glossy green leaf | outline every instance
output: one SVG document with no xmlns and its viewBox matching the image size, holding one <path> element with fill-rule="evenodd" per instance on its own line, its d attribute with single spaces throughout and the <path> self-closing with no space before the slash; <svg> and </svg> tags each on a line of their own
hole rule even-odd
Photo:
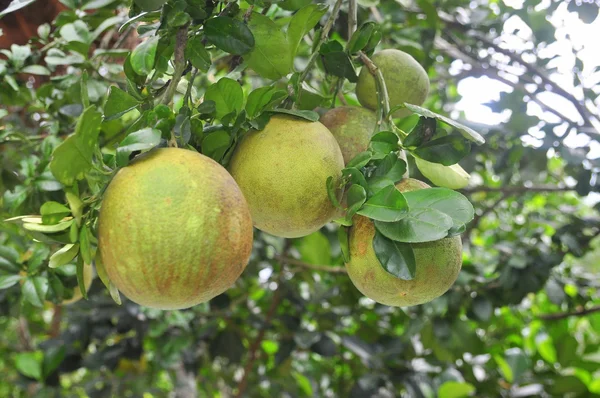
<svg viewBox="0 0 600 398">
<path fill-rule="evenodd" d="M 50 258 L 48 266 L 51 268 L 56 268 L 66 264 L 72 261 L 79 251 L 79 244 L 67 244 L 53 254 Z"/>
<path fill-rule="evenodd" d="M 246 54 L 254 48 L 255 42 L 252 25 L 250 30 L 245 24 L 238 20 L 224 16 L 218 16 L 207 20 L 204 27 L 204 32 L 207 40 L 218 48 L 231 54 L 242 55 Z"/>
<path fill-rule="evenodd" d="M 98 144 L 97 142 L 101 124 L 101 113 L 96 110 L 94 106 L 90 106 L 82 114 L 78 120 L 74 134 L 70 136 L 60 145 L 54 151 L 50 165 L 50 169 L 57 180 L 65 185 L 70 186 L 77 180 L 82 179 L 92 166 L 92 159 L 94 151 Z"/>
<path fill-rule="evenodd" d="M 205 96 L 205 100 L 209 100 L 214 101 L 216 109 L 216 117 L 220 119 L 233 112 L 238 113 L 242 110 L 243 106 L 244 97 L 242 89 L 240 85 L 237 81 L 227 78 L 222 78 L 217 83 L 210 86 L 206 91 Z"/>
<path fill-rule="evenodd" d="M 455 164 L 465 157 L 470 151 L 470 142 L 458 136 L 450 135 L 429 141 L 412 151 L 417 156 L 430 162 L 439 163 L 448 166 Z"/>
<path fill-rule="evenodd" d="M 100 250 L 97 250 L 94 262 L 97 273 L 102 282 L 108 290 L 113 300 L 116 304 L 121 305 L 121 300 L 119 292 L 115 285 L 111 282 L 109 278 L 105 268 L 100 254 Z"/>
<path fill-rule="evenodd" d="M 472 384 L 464 382 L 452 381 L 446 381 L 439 387 L 438 392 L 438 398 L 463 398 L 473 396 L 473 394 L 476 390 Z"/>
<path fill-rule="evenodd" d="M 384 269 L 392 275 L 400 279 L 407 280 L 414 280 L 416 273 L 416 263 L 414 253 L 410 244 L 398 242 L 387 238 L 376 230 L 373 240 L 373 248 L 377 258 Z"/>
<path fill-rule="evenodd" d="M 370 198 L 366 202 L 361 209 L 356 213 L 372 219 L 387 222 L 395 222 L 400 220 L 407 216 L 408 212 L 408 204 L 402 193 L 396 189 L 394 185 L 389 185 L 376 193 Z"/>
<path fill-rule="evenodd" d="M 437 210 L 430 208 L 419 208 L 413 209 L 411 205 L 409 212 L 404 218 L 396 222 L 389 222 L 375 221 L 375 225 L 378 231 L 388 238 L 396 241 L 410 243 L 419 243 L 439 240 L 447 236 L 448 230 L 452 227 L 453 222 L 451 217 Z"/>
<path fill-rule="evenodd" d="M 428 188 L 415 191 L 405 192 L 404 195 L 411 210 L 416 209 L 422 209 L 431 208 L 439 211 L 452 218 L 454 228 L 468 223 L 474 218 L 474 210 L 472 205 L 465 196 L 455 191 L 445 188 Z"/>
<path fill-rule="evenodd" d="M 22 279 L 22 275 L 2 275 L 4 276 L 0 276 L 0 290 L 7 289 L 15 285 Z"/>
<path fill-rule="evenodd" d="M 377 133 L 371 138 L 369 146 L 373 154 L 373 159 L 381 159 L 388 155 L 391 152 L 399 150 L 399 140 L 398 136 L 394 133 L 390 131 L 383 131 Z"/>
<path fill-rule="evenodd" d="M 40 213 L 42 217 L 42 221 L 44 224 L 51 225 L 56 224 L 62 220 L 65 217 L 71 214 L 71 212 L 69 208 L 57 202 L 52 201 L 48 201 L 43 204 L 40 209 Z"/>
<path fill-rule="evenodd" d="M 38 351 L 34 352 L 26 352 L 18 353 L 15 357 L 15 366 L 18 371 L 22 374 L 26 376 L 34 379 L 40 381 L 42 380 L 42 364 L 43 356 L 41 352 Z"/>
<path fill-rule="evenodd" d="M 315 27 L 315 26 L 328 10 L 328 6 L 324 4 L 309 4 L 301 9 L 293 15 L 288 28 L 287 33 L 288 40 L 292 56 L 296 54 L 303 37 L 311 30 Z"/>
<path fill-rule="evenodd" d="M 293 116 L 313 122 L 317 122 L 319 119 L 319 114 L 313 111 L 307 110 L 296 110 L 279 108 L 268 111 L 272 113 L 284 114 Z"/>
<path fill-rule="evenodd" d="M 115 86 L 111 86 L 109 92 L 107 100 L 104 107 L 104 112 L 105 120 L 112 120 L 120 117 L 137 107 L 141 103 L 129 94 Z"/>
<path fill-rule="evenodd" d="M 259 115 L 263 110 L 268 109 L 270 104 L 272 104 L 274 100 L 283 99 L 287 95 L 285 91 L 277 89 L 275 86 L 266 86 L 264 87 L 260 87 L 252 91 L 248 96 L 246 107 L 246 111 L 249 118 L 253 118 Z"/>
<path fill-rule="evenodd" d="M 408 148 L 413 147 L 417 147 L 423 144 L 428 142 L 432 139 L 436 132 L 437 126 L 437 119 L 433 118 L 424 117 L 420 117 L 416 126 L 412 130 L 408 136 L 404 139 L 402 143 L 404 147 Z"/>
<path fill-rule="evenodd" d="M 161 133 L 158 129 L 146 128 L 129 134 L 120 144 L 117 150 L 116 158 L 117 166 L 121 167 L 128 164 L 130 154 L 135 151 L 144 151 L 155 147 L 160 143 Z"/>
<path fill-rule="evenodd" d="M 130 58 L 131 67 L 136 74 L 143 76 L 149 75 L 154 68 L 156 56 L 159 40 L 159 36 L 153 36 L 138 45 L 131 53 Z"/>
<path fill-rule="evenodd" d="M 26 278 L 26 279 L 22 286 L 21 291 L 24 298 L 26 300 L 31 304 L 37 307 L 42 308 L 48 291 L 49 284 L 47 278 L 43 276 L 34 276 Z"/>
<path fill-rule="evenodd" d="M 292 53 L 286 36 L 282 29 L 268 17 L 258 13 L 252 13 L 248 26 L 252 32 L 255 40 L 254 49 L 244 57 L 249 67 L 263 78 L 277 80 L 291 72 L 292 68 Z"/>
<path fill-rule="evenodd" d="M 188 40 L 185 51 L 185 56 L 191 63 L 195 67 L 199 70 L 203 72 L 207 72 L 211 65 L 211 59 L 210 55 L 204 46 L 202 38 L 200 36 L 196 36 Z"/>
</svg>

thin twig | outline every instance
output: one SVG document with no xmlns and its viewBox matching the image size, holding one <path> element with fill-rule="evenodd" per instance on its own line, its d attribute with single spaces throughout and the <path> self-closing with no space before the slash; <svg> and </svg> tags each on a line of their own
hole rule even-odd
<svg viewBox="0 0 600 398">
<path fill-rule="evenodd" d="M 349 41 L 357 28 L 357 0 L 349 0 L 348 7 L 348 39 Z"/>
<path fill-rule="evenodd" d="M 305 68 L 298 78 L 298 85 L 300 85 L 305 79 L 312 68 L 318 57 L 320 48 L 327 39 L 330 31 L 336 19 L 343 0 L 337 0 L 329 17 L 327 20 L 325 25 L 322 30 L 320 35 L 319 40 L 314 48 L 314 51 L 311 55 Z"/>
<path fill-rule="evenodd" d="M 346 274 L 347 272 L 345 268 L 340 266 L 323 265 L 319 265 L 309 264 L 293 258 L 277 255 L 276 254 L 275 259 L 285 264 L 297 266 L 312 270 L 318 271 L 322 271 L 330 273 L 335 273 Z"/>
<path fill-rule="evenodd" d="M 390 112 L 390 106 L 388 93 L 385 81 L 381 72 L 379 69 L 368 56 L 361 51 L 358 54 L 361 61 L 373 76 L 375 80 L 378 99 L 378 125 L 385 130 L 389 129 L 389 125 L 394 124 L 387 120 L 391 117 Z"/>
<path fill-rule="evenodd" d="M 548 320 L 558 320 L 567 318 L 573 316 L 582 316 L 596 312 L 600 312 L 600 306 L 595 306 L 587 309 L 583 309 L 572 312 L 557 313 L 547 314 L 543 314 L 538 316 L 539 319 Z"/>
<path fill-rule="evenodd" d="M 281 299 L 281 294 L 280 289 L 281 283 L 281 279 L 278 279 L 278 283 L 277 288 L 274 292 L 270 306 L 265 317 L 264 323 L 255 339 L 249 348 L 248 360 L 244 368 L 244 373 L 242 378 L 237 387 L 237 392 L 234 397 L 238 398 L 244 395 L 248 382 L 248 378 L 252 370 L 257 357 L 257 352 L 261 343 L 265 337 L 266 331 L 269 326 Z"/>
<path fill-rule="evenodd" d="M 170 83 L 161 100 L 161 103 L 165 104 L 169 104 L 173 98 L 186 66 L 185 49 L 187 42 L 187 25 L 180 28 L 176 35 L 176 43 L 174 53 L 174 72 Z"/>
</svg>

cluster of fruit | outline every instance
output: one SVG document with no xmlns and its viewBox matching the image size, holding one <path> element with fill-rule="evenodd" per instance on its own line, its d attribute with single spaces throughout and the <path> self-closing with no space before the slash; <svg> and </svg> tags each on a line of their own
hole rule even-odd
<svg viewBox="0 0 600 398">
<path fill-rule="evenodd" d="M 332 109 L 323 115 L 320 122 L 313 122 L 286 115 L 274 115 L 263 130 L 249 131 L 238 145 L 227 170 L 210 158 L 189 150 L 170 148 L 156 149 L 137 157 L 133 163 L 118 172 L 106 190 L 99 219 L 99 249 L 104 266 L 113 284 L 129 298 L 142 305 L 165 309 L 185 308 L 207 301 L 229 288 L 243 272 L 252 251 L 253 227 L 278 237 L 297 238 L 313 233 L 338 216 L 339 211 L 332 202 L 326 186 L 328 178 L 342 183 L 342 169 L 355 155 L 367 150 L 371 137 L 378 130 L 375 112 L 378 101 L 375 79 L 364 67 L 356 85 L 357 98 L 364 107 L 343 107 Z M 437 241 L 413 245 L 417 269 L 414 280 L 402 280 L 388 273 L 380 264 L 373 250 L 374 224 L 369 218 L 355 215 L 349 233 L 350 260 L 346 265 L 350 279 L 362 293 L 380 303 L 397 306 L 414 305 L 429 301 L 445 292 L 455 280 L 461 267 L 461 240 L 457 236 Z M 391 107 L 407 102 L 421 106 L 428 94 L 429 84 L 427 73 L 409 54 L 396 50 L 384 50 L 374 55 L 373 59 L 387 83 Z M 429 187 L 422 182 L 407 178 L 398 183 L 397 190 L 404 192 Z M 407 110 L 401 110 L 393 116 L 405 117 Z M 337 199 L 342 199 L 341 189 Z"/>
</svg>

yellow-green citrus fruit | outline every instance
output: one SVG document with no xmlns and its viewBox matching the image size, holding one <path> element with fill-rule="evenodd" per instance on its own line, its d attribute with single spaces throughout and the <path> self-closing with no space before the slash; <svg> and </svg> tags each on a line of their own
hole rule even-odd
<svg viewBox="0 0 600 398">
<path fill-rule="evenodd" d="M 410 306 L 426 303 L 442 295 L 450 288 L 457 278 L 462 264 L 462 245 L 460 237 L 456 236 L 432 242 L 410 244 L 414 252 L 416 264 L 416 272 L 414 280 L 403 280 L 395 277 L 384 269 L 377 258 L 373 248 L 373 239 L 375 235 L 375 227 L 371 220 L 362 216 L 355 216 L 349 232 L 349 242 L 350 260 L 346 265 L 349 276 L 353 283 L 361 293 L 379 303 L 391 306 Z M 405 179 L 396 185 L 397 189 L 403 192 L 427 188 L 428 184 L 412 179 Z"/>
<path fill-rule="evenodd" d="M 168 0 L 134 0 L 137 5 L 144 11 L 154 11 L 158 9 L 164 5 Z"/>
<path fill-rule="evenodd" d="M 327 178 L 332 176 L 336 186 L 339 184 L 344 163 L 340 148 L 330 131 L 319 122 L 312 122 L 289 116 L 277 115 L 272 117 L 264 129 L 259 131 L 253 130 L 248 132 L 236 149 L 229 167 L 231 174 L 239 185 L 248 202 L 255 227 L 273 235 L 289 238 L 305 236 L 319 229 L 334 217 L 335 209 L 328 196 L 326 185 Z"/>
<path fill-rule="evenodd" d="M 320 118 L 321 123 L 329 129 L 336 139 L 341 149 L 345 164 L 346 164 L 358 154 L 367 150 L 371 136 L 373 135 L 377 122 L 377 116 L 370 110 L 365 108 L 352 106 L 344 106 L 331 109 Z"/>
<path fill-rule="evenodd" d="M 84 265 L 83 273 L 84 285 L 86 290 L 88 292 L 93 280 L 93 270 L 91 265 Z M 63 305 L 67 305 L 72 304 L 77 302 L 83 298 L 83 296 L 79 287 L 80 286 L 76 286 L 73 291 L 73 297 L 62 302 Z"/>
<path fill-rule="evenodd" d="M 443 164 L 434 163 L 415 157 L 415 162 L 419 170 L 424 176 L 437 186 L 452 189 L 461 189 L 466 187 L 469 183 L 470 175 L 458 164 L 447 166 L 441 165 Z"/>
<path fill-rule="evenodd" d="M 391 109 L 405 102 L 416 105 L 422 105 L 428 95 L 430 83 L 427 73 L 421 65 L 410 55 L 402 51 L 394 49 L 387 49 L 374 54 L 372 58 L 373 63 L 378 67 L 382 74 L 386 84 Z M 367 108 L 376 110 L 378 101 L 375 79 L 366 67 L 362 67 L 356 87 L 356 94 L 360 103 Z M 406 109 L 400 109 L 394 113 L 394 117 L 406 117 L 412 113 Z"/>
<path fill-rule="evenodd" d="M 110 279 L 122 293 L 137 304 L 160 309 L 182 309 L 207 301 L 228 289 L 242 273 L 249 259 L 252 246 L 252 224 L 248 206 L 237 184 L 223 167 L 208 157 L 192 151 L 173 148 L 164 148 L 148 152 L 117 173 L 105 193 L 99 217 L 99 248 L 106 271 Z"/>
</svg>

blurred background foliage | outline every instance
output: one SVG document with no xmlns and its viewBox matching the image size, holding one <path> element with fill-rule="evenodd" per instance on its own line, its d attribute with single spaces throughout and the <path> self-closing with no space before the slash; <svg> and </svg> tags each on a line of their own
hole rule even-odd
<svg viewBox="0 0 600 398">
<path fill-rule="evenodd" d="M 464 265 L 459 279 L 448 293 L 428 304 L 409 308 L 380 306 L 362 296 L 346 277 L 333 224 L 303 239 L 285 240 L 257 232 L 252 260 L 233 289 L 203 305 L 182 311 L 160 311 L 142 308 L 124 299 L 123 306 L 115 304 L 98 278 L 93 281 L 88 299 L 61 306 L 40 291 L 59 284 L 69 297 L 77 284 L 74 265 L 48 270 L 49 246 L 34 242 L 15 225 L 2 223 L 0 234 L 0 396 L 229 397 L 400 397 L 600 397 L 600 219 L 599 212 L 600 128 L 599 115 L 600 62 L 595 41 L 600 33 L 597 4 L 588 1 L 522 0 L 487 1 L 441 0 L 359 0 L 358 24 L 370 20 L 382 25 L 382 48 L 399 48 L 413 55 L 427 70 L 433 85 L 425 107 L 453 117 L 483 133 L 487 141 L 460 163 L 473 176 L 470 186 L 462 191 L 476 207 L 476 217 L 464 234 Z M 81 111 L 81 71 L 87 69 L 90 103 L 103 105 L 109 85 L 122 82 L 121 58 L 135 29 L 116 30 L 127 18 L 126 4 L 112 0 L 62 0 L 53 23 L 31 30 L 30 45 L 5 47 L 0 64 L 0 155 L 2 218 L 39 212 L 40 205 L 49 199 L 64 203 L 64 190 L 47 169 L 52 151 L 71 131 Z M 209 72 L 194 81 L 199 94 L 219 76 L 226 75 L 242 82 L 246 91 L 267 84 L 258 76 L 240 71 L 233 56 L 216 56 Z M 62 27 L 77 20 L 98 33 L 94 56 L 82 63 L 71 50 L 76 46 Z M 320 65 L 307 82 L 312 87 L 305 108 L 328 107 L 332 100 L 326 94 L 331 81 Z M 289 18 L 291 11 L 311 0 L 286 0 L 281 3 L 255 2 L 256 7 L 268 8 L 269 17 Z M 101 138 L 106 145 L 133 121 L 127 117 L 103 123 Z M 331 37 L 347 41 L 347 4 L 343 4 Z M 311 32 L 295 60 L 296 70 L 302 70 L 310 53 Z M 346 82 L 337 103 L 357 104 L 351 83 Z"/>
</svg>

